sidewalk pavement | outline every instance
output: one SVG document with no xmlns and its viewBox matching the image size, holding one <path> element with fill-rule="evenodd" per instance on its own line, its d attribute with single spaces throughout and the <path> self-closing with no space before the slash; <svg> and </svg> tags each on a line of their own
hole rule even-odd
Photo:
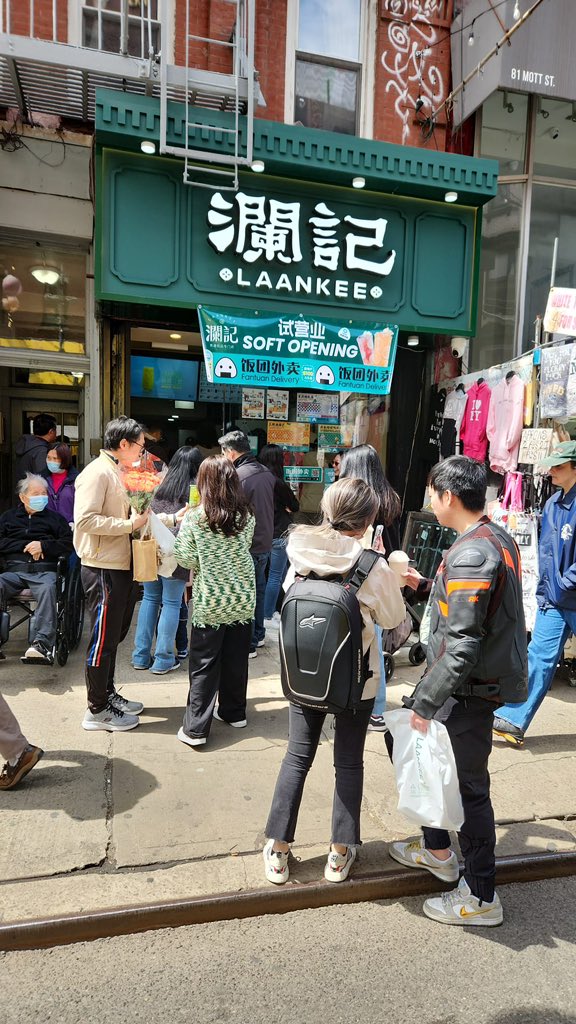
<svg viewBox="0 0 576 1024">
<path fill-rule="evenodd" d="M 272 888 L 263 878 L 261 851 L 265 841 L 264 828 L 277 773 L 286 746 L 288 713 L 280 688 L 277 646 L 273 636 L 250 664 L 248 727 L 239 731 L 215 720 L 207 746 L 190 749 L 176 739 L 187 694 L 187 666 L 162 678 L 130 668 L 131 637 L 120 647 L 117 677 L 118 686 L 127 697 L 143 700 L 146 707 L 139 728 L 127 733 L 84 732 L 80 724 L 84 711 L 83 646 L 72 654 L 65 668 L 22 665 L 18 659 L 25 648 L 24 626 L 5 648 L 6 660 L 0 663 L 0 688 L 16 714 L 29 741 L 45 748 L 45 757 L 19 788 L 0 794 L 0 923 L 159 901 Z M 491 761 L 493 799 L 498 823 L 498 855 L 576 851 L 576 692 L 559 676 L 535 721 L 524 749 L 513 749 L 497 739 Z M 353 877 L 398 870 L 385 851 L 387 842 L 415 834 L 415 829 L 398 814 L 394 779 L 381 733 L 367 734 L 362 848 Z M 333 780 L 331 730 L 328 723 L 306 785 L 288 885 L 321 880 L 329 841 Z M 388 689 L 389 707 L 397 707 L 421 674 L 401 651 Z"/>
</svg>

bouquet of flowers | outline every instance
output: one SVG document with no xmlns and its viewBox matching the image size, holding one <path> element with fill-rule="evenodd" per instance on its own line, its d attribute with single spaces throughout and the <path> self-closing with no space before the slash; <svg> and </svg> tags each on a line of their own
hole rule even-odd
<svg viewBox="0 0 576 1024">
<path fill-rule="evenodd" d="M 130 505 L 137 513 L 141 514 L 147 510 L 167 471 L 165 464 L 159 460 L 150 458 L 146 452 L 138 465 L 121 472 L 121 481 L 127 496 Z"/>
</svg>

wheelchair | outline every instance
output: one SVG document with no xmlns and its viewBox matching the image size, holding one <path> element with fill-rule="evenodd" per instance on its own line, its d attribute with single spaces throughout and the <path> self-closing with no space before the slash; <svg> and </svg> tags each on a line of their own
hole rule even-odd
<svg viewBox="0 0 576 1024">
<path fill-rule="evenodd" d="M 80 573 L 80 562 L 75 554 L 68 559 L 62 556 L 58 559 L 56 577 L 56 638 L 52 657 L 61 667 L 66 664 L 70 652 L 79 646 L 82 634 L 84 621 L 84 597 Z M 0 654 L 12 631 L 24 622 L 28 621 L 28 634 L 30 639 L 32 621 L 34 614 L 34 602 L 31 590 L 26 589 L 9 599 L 7 613 L 0 634 Z"/>
</svg>

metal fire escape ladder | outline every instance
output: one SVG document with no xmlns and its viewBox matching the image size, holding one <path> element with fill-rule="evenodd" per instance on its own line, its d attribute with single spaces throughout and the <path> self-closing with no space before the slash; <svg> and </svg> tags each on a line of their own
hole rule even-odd
<svg viewBox="0 0 576 1024">
<path fill-rule="evenodd" d="M 255 95 L 259 95 L 254 66 L 255 0 L 229 0 L 236 8 L 235 28 L 230 39 L 224 40 L 194 34 L 190 30 L 192 0 L 186 0 L 185 73 L 185 117 L 183 142 L 178 145 L 168 141 L 168 111 L 169 91 L 168 68 L 164 60 L 160 60 L 160 153 L 184 158 L 184 183 L 210 188 L 217 187 L 224 190 L 237 190 L 239 167 L 251 165 L 253 150 L 253 128 Z M 231 52 L 232 74 L 205 70 L 192 65 L 193 55 L 199 44 L 208 47 L 221 47 Z M 214 123 L 200 122 L 194 117 L 195 106 L 234 114 L 233 126 L 226 126 L 215 117 Z M 220 149 L 211 153 L 194 147 L 196 132 L 209 133 L 220 143 Z M 162 28 L 163 38 L 167 38 L 164 22 Z M 242 127 L 239 119 L 243 115 Z"/>
</svg>

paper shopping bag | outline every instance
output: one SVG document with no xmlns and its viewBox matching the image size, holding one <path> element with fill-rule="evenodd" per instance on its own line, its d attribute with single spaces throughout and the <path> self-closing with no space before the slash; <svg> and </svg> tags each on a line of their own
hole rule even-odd
<svg viewBox="0 0 576 1024">
<path fill-rule="evenodd" d="M 151 582 L 157 580 L 157 541 L 153 538 L 147 539 L 134 539 L 132 542 L 133 566 L 133 579 L 138 582 Z"/>
</svg>

